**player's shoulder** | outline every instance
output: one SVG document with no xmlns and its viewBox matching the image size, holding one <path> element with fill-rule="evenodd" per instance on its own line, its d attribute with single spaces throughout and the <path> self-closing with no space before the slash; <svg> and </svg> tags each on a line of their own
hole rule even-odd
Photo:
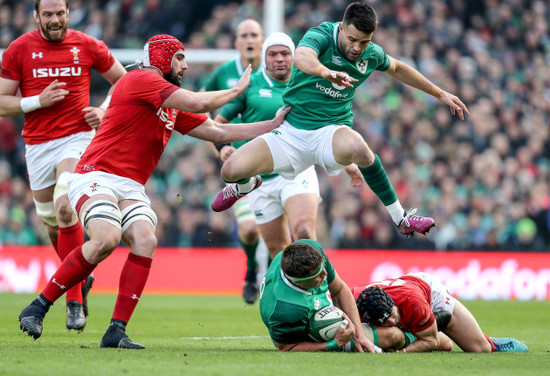
<svg viewBox="0 0 550 376">
<path fill-rule="evenodd" d="M 230 72 L 235 69 L 235 60 L 231 60 L 229 61 L 224 63 L 219 66 L 213 71 L 213 75 L 219 75 L 226 74 L 229 72 Z"/>
<path fill-rule="evenodd" d="M 72 43 L 93 44 L 102 44 L 103 42 L 92 36 L 78 30 L 68 29 L 65 38 L 63 42 L 66 43 Z"/>
<path fill-rule="evenodd" d="M 42 41 L 43 40 L 40 34 L 39 30 L 35 30 L 24 33 L 20 36 L 11 42 L 8 47 L 7 50 L 12 50 L 15 48 L 27 47 L 27 46 L 35 44 Z"/>
<path fill-rule="evenodd" d="M 259 69 L 259 70 L 251 74 L 250 79 L 249 87 L 253 85 L 261 85 L 265 86 L 266 82 L 266 80 L 264 76 L 264 72 L 263 69 Z"/>
<path fill-rule="evenodd" d="M 149 82 L 163 80 L 165 79 L 156 73 L 148 70 L 140 69 L 133 69 L 128 72 L 121 77 L 121 80 L 136 81 L 141 82 L 141 85 L 144 85 L 145 82 Z"/>
<path fill-rule="evenodd" d="M 385 51 L 384 51 L 383 47 L 373 42 L 370 42 L 369 47 L 370 55 L 373 56 L 380 56 L 385 55 Z"/>
</svg>

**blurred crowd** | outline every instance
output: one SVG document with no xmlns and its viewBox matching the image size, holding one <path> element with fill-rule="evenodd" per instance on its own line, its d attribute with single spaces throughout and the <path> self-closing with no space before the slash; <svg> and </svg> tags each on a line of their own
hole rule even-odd
<svg viewBox="0 0 550 376">
<path fill-rule="evenodd" d="M 389 0 L 372 2 L 381 20 L 373 41 L 384 47 L 387 53 L 413 66 L 445 90 L 458 95 L 467 105 L 472 115 L 462 121 L 431 96 L 404 86 L 380 73 L 374 73 L 356 93 L 354 129 L 364 135 L 372 150 L 379 154 L 403 205 L 418 208 L 420 214 L 434 217 L 438 226 L 428 238 L 403 239 L 397 232 L 382 204 L 367 187 L 351 188 L 345 176 L 329 177 L 319 169 L 322 199 L 317 232 L 325 248 L 390 248 L 460 250 L 550 251 L 550 3 L 542 0 Z M 170 33 L 181 39 L 188 49 L 213 48 L 232 48 L 234 27 L 245 17 L 263 20 L 263 1 L 256 0 L 228 3 L 224 1 L 128 0 L 92 1 L 70 0 L 70 26 L 103 40 L 112 48 L 141 48 L 149 37 L 157 33 Z M 211 200 L 223 184 L 219 173 L 220 163 L 203 142 L 174 134 L 147 188 L 159 220 L 158 235 L 160 246 L 236 246 L 234 221 L 231 213 L 215 213 L 210 210 Z M 27 181 L 21 133 L 23 118 L 0 118 L 0 244 L 49 244 L 49 239 L 35 212 Z M 307 29 L 324 21 L 340 21 L 349 0 L 326 1 L 285 1 L 285 30 L 297 43 Z M 23 33 L 37 28 L 32 17 L 33 0 L 0 1 L 0 49 Z M 184 86 L 195 89 L 214 67 L 210 65 L 191 65 Z"/>
</svg>

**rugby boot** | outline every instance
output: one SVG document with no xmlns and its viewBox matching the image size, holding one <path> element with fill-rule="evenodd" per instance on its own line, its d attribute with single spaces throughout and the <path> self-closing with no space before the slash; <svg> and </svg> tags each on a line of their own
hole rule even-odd
<svg viewBox="0 0 550 376">
<path fill-rule="evenodd" d="M 43 320 L 51 305 L 52 304 L 45 304 L 40 301 L 40 296 L 29 305 L 23 309 L 18 318 L 20 323 L 20 329 L 23 333 L 27 332 L 27 336 L 32 336 L 34 340 L 38 339 L 41 335 L 43 330 Z"/>
<path fill-rule="evenodd" d="M 247 304 L 253 304 L 257 299 L 259 290 L 258 285 L 256 279 L 256 271 L 248 270 L 246 274 L 245 280 L 242 293 L 244 299 Z"/>
<path fill-rule="evenodd" d="M 523 343 L 513 338 L 494 338 L 490 337 L 495 346 L 494 352 L 529 352 L 528 347 Z"/>
<path fill-rule="evenodd" d="M 245 196 L 251 192 L 243 193 L 238 192 L 237 183 L 230 183 L 232 184 L 227 184 L 225 188 L 220 191 L 216 196 L 211 206 L 213 211 L 220 212 L 226 210 L 230 208 L 234 205 L 236 201 Z M 262 181 L 261 177 L 258 175 L 250 178 L 255 180 L 254 187 L 251 191 L 257 189 L 261 185 Z"/>
<path fill-rule="evenodd" d="M 86 320 L 83 309 L 83 305 L 79 302 L 74 300 L 70 300 L 72 301 L 67 302 L 66 311 L 67 309 L 67 314 L 66 323 L 67 331 L 73 330 L 82 331 L 86 325 Z"/>
<path fill-rule="evenodd" d="M 427 234 L 433 226 L 435 228 L 435 223 L 433 218 L 429 217 L 425 217 L 414 215 L 418 209 L 413 208 L 406 212 L 405 212 L 404 216 L 397 227 L 400 233 L 408 237 L 413 236 L 415 232 L 422 234 Z"/>
<path fill-rule="evenodd" d="M 103 337 L 100 344 L 100 348 L 111 348 L 134 349 L 145 349 L 145 346 L 135 342 L 131 341 L 125 332 L 125 323 L 117 321 L 112 320 L 109 327 Z"/>
<path fill-rule="evenodd" d="M 87 297 L 89 293 L 94 281 L 95 281 L 95 278 L 90 274 L 86 279 L 84 285 L 83 283 L 81 290 L 83 299 L 82 308 L 83 306 L 84 317 L 88 317 L 89 313 L 88 310 Z"/>
</svg>

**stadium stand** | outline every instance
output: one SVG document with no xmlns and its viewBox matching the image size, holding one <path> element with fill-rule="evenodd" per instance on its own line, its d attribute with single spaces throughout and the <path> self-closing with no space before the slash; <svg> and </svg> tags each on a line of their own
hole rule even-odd
<svg viewBox="0 0 550 376">
<path fill-rule="evenodd" d="M 439 226 L 429 238 L 402 239 L 390 222 L 379 222 L 388 218 L 383 207 L 366 186 L 359 189 L 349 188 L 345 179 L 319 174 L 323 200 L 318 221 L 320 240 L 327 248 L 393 248 L 455 250 L 493 250 L 550 251 L 550 4 L 541 0 L 461 0 L 451 1 L 421 0 L 413 1 L 372 1 L 381 21 L 375 37 L 388 53 L 414 66 L 425 75 L 464 100 L 472 115 L 463 122 L 451 116 L 447 108 L 421 92 L 410 90 L 375 73 L 358 91 L 354 127 L 363 134 L 371 147 L 380 155 L 402 202 L 423 209 L 423 213 L 434 217 Z M 128 0 L 92 1 L 70 0 L 70 26 L 104 40 L 111 48 L 140 48 L 151 34 L 166 32 L 181 38 L 189 49 L 232 48 L 232 28 L 246 16 L 262 20 L 262 1 L 256 0 L 228 3 L 220 1 Z M 220 164 L 203 143 L 182 137 L 174 136 L 147 187 L 159 220 L 158 230 L 159 246 L 235 246 L 234 227 L 230 214 L 210 212 L 208 204 L 222 185 L 219 170 Z M 0 244 L 49 244 L 49 239 L 34 211 L 24 166 L 24 146 L 20 136 L 23 118 L 0 118 Z M 308 28 L 321 22 L 340 20 L 348 0 L 328 1 L 286 1 L 285 31 L 297 42 Z M 33 0 L 0 1 L 0 48 L 4 48 L 19 35 L 36 27 L 32 16 Z M 210 63 L 190 66 L 184 85 L 195 89 L 213 67 Z M 106 90 L 98 84 L 92 86 L 100 99 Z"/>
</svg>

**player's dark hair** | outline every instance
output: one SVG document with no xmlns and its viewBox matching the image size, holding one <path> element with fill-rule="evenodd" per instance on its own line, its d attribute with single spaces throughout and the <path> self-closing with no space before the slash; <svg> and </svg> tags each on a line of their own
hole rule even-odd
<svg viewBox="0 0 550 376">
<path fill-rule="evenodd" d="M 390 316 L 395 303 L 391 297 L 378 285 L 374 285 L 363 290 L 356 300 L 356 304 L 361 318 L 366 322 L 375 325 L 382 325 Z"/>
<path fill-rule="evenodd" d="M 362 2 L 353 2 L 346 8 L 343 20 L 343 23 L 345 26 L 352 25 L 358 30 L 366 34 L 371 34 L 376 30 L 378 23 L 378 17 L 373 7 L 366 3 Z"/>
<path fill-rule="evenodd" d="M 308 244 L 300 242 L 295 242 L 286 247 L 282 252 L 283 252 L 281 259 L 281 268 L 284 273 L 289 276 L 298 278 L 307 276 L 319 268 L 324 259 L 323 255 L 315 248 Z"/>
<path fill-rule="evenodd" d="M 36 12 L 39 12 L 39 8 L 41 1 L 42 0 L 35 0 L 35 8 Z M 67 9 L 69 8 L 68 3 L 69 0 L 65 0 L 66 8 Z"/>
</svg>

